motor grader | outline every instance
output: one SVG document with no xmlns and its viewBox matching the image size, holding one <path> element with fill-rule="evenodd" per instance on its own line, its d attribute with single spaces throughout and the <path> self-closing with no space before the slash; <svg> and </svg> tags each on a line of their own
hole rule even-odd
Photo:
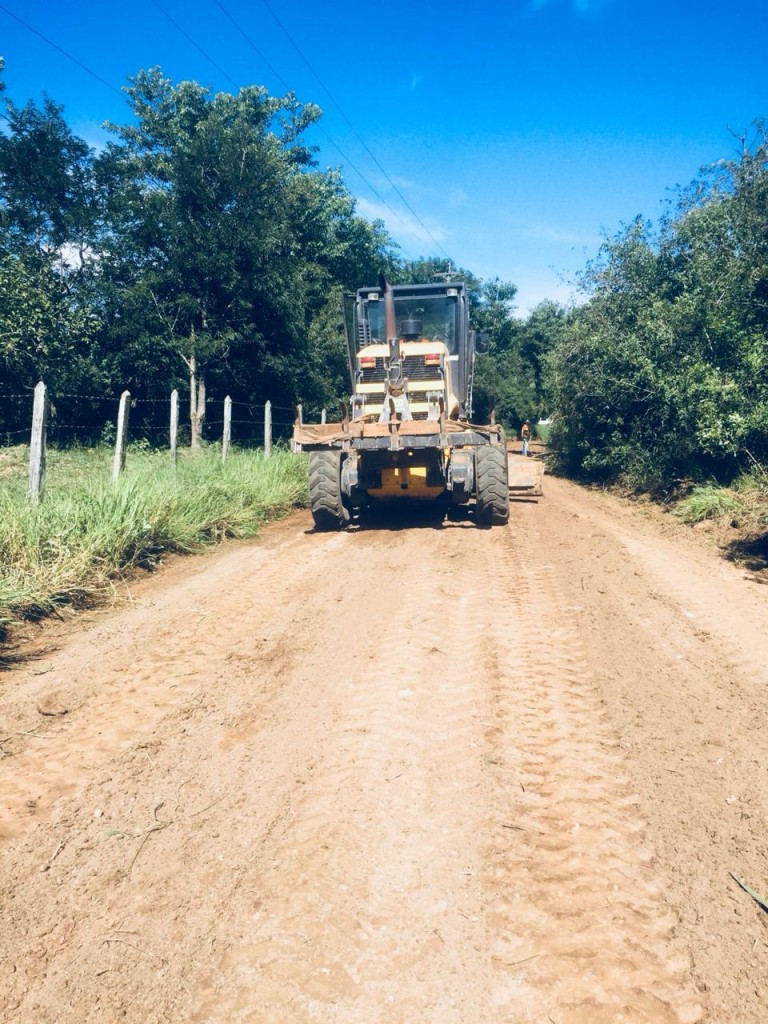
<svg viewBox="0 0 768 1024">
<path fill-rule="evenodd" d="M 317 530 L 339 529 L 371 508 L 406 502 L 427 503 L 437 514 L 445 514 L 453 506 L 469 506 L 478 525 L 506 524 L 509 516 L 508 462 L 504 433 L 499 424 L 479 425 L 472 423 L 472 388 L 477 334 L 469 328 L 468 294 L 464 281 L 392 286 L 382 277 L 377 287 L 360 288 L 344 310 L 352 394 L 349 406 L 343 406 L 342 422 L 305 424 L 298 415 L 293 429 L 292 450 L 309 453 L 308 469 L 310 508 Z"/>
</svg>

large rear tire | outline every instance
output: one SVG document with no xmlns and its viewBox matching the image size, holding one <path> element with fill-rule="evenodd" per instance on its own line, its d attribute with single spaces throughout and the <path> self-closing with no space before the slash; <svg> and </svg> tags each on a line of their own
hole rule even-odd
<svg viewBox="0 0 768 1024">
<path fill-rule="evenodd" d="M 479 446 L 475 453 L 476 517 L 478 523 L 484 525 L 505 525 L 509 518 L 509 495 L 507 454 L 504 446 Z"/>
<path fill-rule="evenodd" d="M 341 463 L 342 453 L 337 451 L 314 451 L 309 454 L 308 478 L 309 486 L 310 508 L 316 529 L 324 531 L 341 529 L 349 520 L 349 513 L 343 502 L 341 487 Z"/>
</svg>

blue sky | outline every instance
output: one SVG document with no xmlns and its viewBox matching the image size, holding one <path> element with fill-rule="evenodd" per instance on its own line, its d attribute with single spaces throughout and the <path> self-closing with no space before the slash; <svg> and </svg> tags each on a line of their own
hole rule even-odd
<svg viewBox="0 0 768 1024">
<path fill-rule="evenodd" d="M 7 93 L 18 105 L 45 92 L 62 105 L 72 130 L 95 146 L 105 141 L 104 120 L 125 121 L 129 113 L 119 89 L 138 69 L 159 65 L 172 80 L 194 79 L 219 91 L 256 83 L 281 96 L 291 87 L 301 101 L 317 103 L 325 112 L 320 129 L 311 132 L 321 166 L 339 166 L 364 215 L 381 217 L 406 256 L 446 255 L 484 279 L 498 276 L 518 285 L 518 313 L 523 314 L 546 297 L 568 302 L 574 276 L 597 251 L 601 241 L 639 214 L 656 221 L 676 187 L 692 181 L 701 166 L 733 155 L 739 146 L 731 132 L 742 134 L 756 117 L 768 116 L 768 6 L 764 0 L 508 0 L 502 3 L 335 0 L 323 5 L 297 0 L 136 0 L 131 5 L 100 0 L 0 0 L 0 55 L 5 56 Z M 91 71 L 92 75 L 49 44 L 54 43 Z"/>
</svg>

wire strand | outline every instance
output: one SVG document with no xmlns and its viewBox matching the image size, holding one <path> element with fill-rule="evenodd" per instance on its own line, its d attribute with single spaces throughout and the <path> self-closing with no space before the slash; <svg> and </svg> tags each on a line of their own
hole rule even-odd
<svg viewBox="0 0 768 1024">
<path fill-rule="evenodd" d="M 157 0 L 152 0 L 154 5 L 167 19 L 188 41 L 194 47 L 237 89 L 237 84 L 229 75 L 192 37 L 162 6 Z"/>
<path fill-rule="evenodd" d="M 318 123 L 317 128 L 335 150 L 367 187 L 379 202 L 407 229 L 409 225 L 378 191 L 351 159 L 325 129 Z M 267 67 L 283 86 L 289 91 L 293 91 L 290 85 L 280 73 L 274 67 L 228 10 L 221 4 L 220 0 L 212 0 L 216 5 L 229 20 Z"/>
<path fill-rule="evenodd" d="M 381 172 L 395 193 L 438 249 L 449 259 L 449 255 L 439 242 L 434 237 L 404 196 L 369 147 L 345 112 L 318 74 L 310 62 L 267 1 L 261 0 L 262 4 L 273 18 L 317 82 L 325 92 L 355 136 Z"/>
<path fill-rule="evenodd" d="M 45 42 L 102 84 L 115 93 L 123 100 L 126 98 L 123 92 L 103 78 L 82 62 L 25 21 L 19 16 L 0 2 L 0 9 L 27 29 Z"/>
</svg>

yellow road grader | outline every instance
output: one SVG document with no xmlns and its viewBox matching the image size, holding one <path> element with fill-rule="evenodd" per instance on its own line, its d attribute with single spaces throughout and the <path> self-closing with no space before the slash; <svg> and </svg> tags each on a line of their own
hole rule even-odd
<svg viewBox="0 0 768 1024">
<path fill-rule="evenodd" d="M 506 524 L 509 516 L 508 458 L 503 430 L 498 424 L 478 425 L 471 422 L 476 335 L 469 327 L 467 290 L 464 281 L 392 286 L 382 278 L 377 287 L 359 288 L 345 315 L 352 394 L 350 407 L 344 406 L 342 422 L 307 424 L 298 416 L 293 428 L 292 450 L 309 453 L 308 468 L 310 507 L 317 530 L 339 529 L 371 508 L 397 502 L 425 502 L 442 515 L 453 506 L 470 506 L 479 525 Z"/>
</svg>

